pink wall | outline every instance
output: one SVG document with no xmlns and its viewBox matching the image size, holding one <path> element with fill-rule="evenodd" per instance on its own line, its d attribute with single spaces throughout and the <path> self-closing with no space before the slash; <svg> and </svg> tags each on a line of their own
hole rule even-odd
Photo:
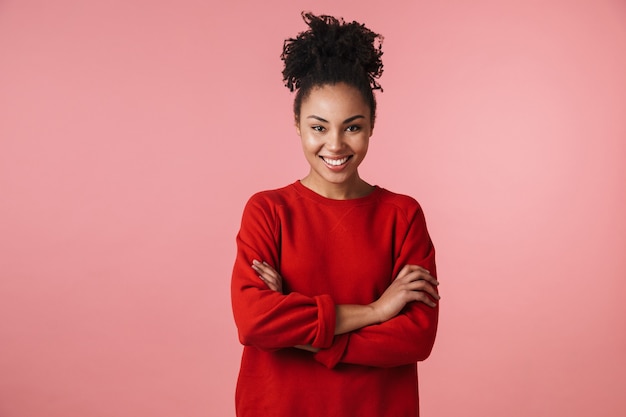
<svg viewBox="0 0 626 417">
<path fill-rule="evenodd" d="M 281 186 L 305 175 L 307 167 L 291 124 L 291 97 L 280 81 L 282 40 L 303 29 L 298 12 L 312 7 L 303 1 L 275 0 L 266 2 L 146 1 L 5 1 L 0 2 L 0 417 L 233 416 L 233 393 L 240 351 L 230 310 L 229 281 L 240 214 L 248 195 L 261 189 Z M 388 2 L 314 1 L 312 10 L 361 20 L 385 35 L 385 69 L 378 122 L 363 176 L 388 189 L 413 195 L 423 203 L 438 252 L 443 299 L 439 338 L 432 357 L 420 366 L 423 416 L 519 416 L 620 417 L 626 415 L 626 302 L 626 167 L 626 2 L 617 0 L 559 1 L 407 1 L 391 8 Z"/>
</svg>

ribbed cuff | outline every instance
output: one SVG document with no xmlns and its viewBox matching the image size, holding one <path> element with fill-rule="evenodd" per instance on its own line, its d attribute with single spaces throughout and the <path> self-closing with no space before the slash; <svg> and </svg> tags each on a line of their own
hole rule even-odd
<svg viewBox="0 0 626 417">
<path fill-rule="evenodd" d="M 314 297 L 317 304 L 318 312 L 318 321 L 317 319 L 318 327 L 316 336 L 312 343 L 313 347 L 322 349 L 330 347 L 333 343 L 336 320 L 336 314 L 335 305 L 332 299 L 329 295 L 322 295 Z"/>
<path fill-rule="evenodd" d="M 325 366 L 330 369 L 334 368 L 340 361 L 343 356 L 347 346 L 349 340 L 350 334 L 343 334 L 334 337 L 333 345 L 326 349 L 320 349 L 314 356 L 316 360 Z"/>
</svg>

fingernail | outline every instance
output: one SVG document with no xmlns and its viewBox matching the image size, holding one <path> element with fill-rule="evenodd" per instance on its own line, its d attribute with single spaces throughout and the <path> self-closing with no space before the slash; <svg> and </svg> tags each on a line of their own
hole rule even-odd
<svg viewBox="0 0 626 417">
<path fill-rule="evenodd" d="M 253 261 L 253 265 L 259 265 L 260 263 L 258 260 L 254 259 Z"/>
</svg>

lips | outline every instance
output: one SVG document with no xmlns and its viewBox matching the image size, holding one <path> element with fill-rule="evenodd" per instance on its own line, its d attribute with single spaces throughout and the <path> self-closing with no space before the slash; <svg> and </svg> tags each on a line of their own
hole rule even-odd
<svg viewBox="0 0 626 417">
<path fill-rule="evenodd" d="M 320 156 L 321 159 L 327 164 L 331 166 L 336 167 L 343 165 L 350 159 L 351 159 L 352 155 L 348 155 L 350 156 L 345 156 L 340 158 L 336 158 L 325 156 Z"/>
</svg>

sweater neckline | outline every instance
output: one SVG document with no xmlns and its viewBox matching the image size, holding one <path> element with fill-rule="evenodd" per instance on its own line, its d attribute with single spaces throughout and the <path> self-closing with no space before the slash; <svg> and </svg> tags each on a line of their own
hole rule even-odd
<svg viewBox="0 0 626 417">
<path fill-rule="evenodd" d="M 373 186 L 373 190 L 368 194 L 362 197 L 342 200 L 325 197 L 308 188 L 302 184 L 300 180 L 296 180 L 292 185 L 296 190 L 296 192 L 304 197 L 325 205 L 342 206 L 348 206 L 365 203 L 376 200 L 382 189 L 376 185 Z"/>
</svg>

